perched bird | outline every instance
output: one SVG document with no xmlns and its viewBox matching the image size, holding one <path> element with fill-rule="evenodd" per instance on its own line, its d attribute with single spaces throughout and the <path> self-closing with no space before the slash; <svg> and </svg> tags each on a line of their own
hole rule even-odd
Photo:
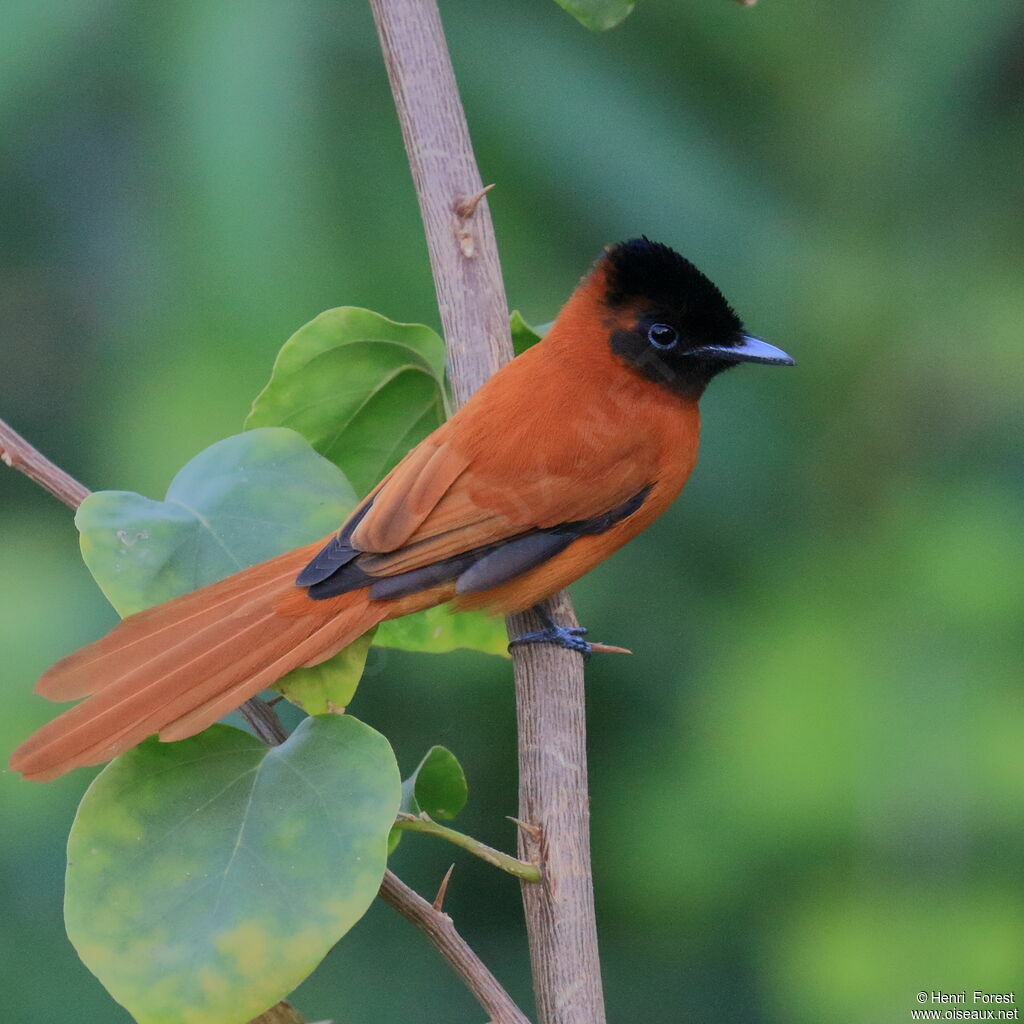
<svg viewBox="0 0 1024 1024">
<path fill-rule="evenodd" d="M 53 665 L 40 679 L 36 691 L 51 700 L 88 698 L 36 732 L 13 753 L 10 766 L 32 779 L 47 780 L 78 766 L 106 761 L 156 732 L 165 742 L 191 736 L 295 668 L 321 663 L 381 621 L 437 605 L 504 613 L 530 608 L 586 573 L 654 521 L 678 495 L 696 463 L 699 433 L 698 401 L 712 377 L 742 362 L 792 365 L 786 353 L 749 335 L 720 292 L 694 265 L 666 246 L 640 238 L 609 246 L 579 285 L 544 339 L 492 376 L 455 415 L 420 443 L 372 490 L 335 535 L 123 620 L 110 634 Z M 519 642 L 551 642 L 589 653 L 580 631 L 548 622 L 545 629 L 518 638 Z"/>
</svg>

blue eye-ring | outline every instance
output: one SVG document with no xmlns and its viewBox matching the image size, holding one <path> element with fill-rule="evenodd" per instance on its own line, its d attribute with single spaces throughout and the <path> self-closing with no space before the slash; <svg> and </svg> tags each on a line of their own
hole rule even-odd
<svg viewBox="0 0 1024 1024">
<path fill-rule="evenodd" d="M 648 340 L 654 346 L 659 349 L 671 349 L 677 344 L 679 336 L 677 330 L 669 325 L 661 323 L 656 323 L 651 325 L 648 331 Z"/>
</svg>

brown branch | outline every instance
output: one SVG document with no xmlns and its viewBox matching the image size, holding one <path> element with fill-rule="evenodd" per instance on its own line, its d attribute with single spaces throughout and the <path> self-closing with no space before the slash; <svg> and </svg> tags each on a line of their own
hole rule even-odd
<svg viewBox="0 0 1024 1024">
<path fill-rule="evenodd" d="M 0 460 L 27 476 L 71 508 L 76 509 L 91 491 L 49 460 L 4 421 L 0 419 Z"/>
<path fill-rule="evenodd" d="M 304 1024 L 303 1019 L 291 1005 L 282 1001 L 252 1020 L 249 1024 Z"/>
<path fill-rule="evenodd" d="M 284 728 L 274 708 L 257 696 L 246 701 L 238 710 L 243 718 L 256 734 L 262 740 L 269 746 L 275 746 L 284 742 L 288 737 L 288 733 Z"/>
<path fill-rule="evenodd" d="M 379 893 L 382 899 L 422 931 L 460 977 L 495 1024 L 530 1024 L 527 1018 L 457 931 L 450 917 L 417 894 L 388 869 L 385 873 Z"/>
<path fill-rule="evenodd" d="M 493 229 L 486 198 L 466 217 L 459 217 L 482 187 L 435 0 L 371 0 L 422 215 L 448 353 L 453 393 L 458 405 L 513 355 L 507 309 Z M 524 830 L 520 835 L 520 858 L 541 865 L 546 883 L 522 886 L 540 1024 L 603 1024 L 604 1016 L 591 878 L 582 659 L 575 653 L 546 645 L 515 647 L 514 658 L 519 728 L 520 818 L 539 829 L 539 839 Z M 563 625 L 577 625 L 568 597 L 560 594 L 546 606 Z M 529 612 L 507 619 L 511 636 L 540 626 Z"/>
</svg>

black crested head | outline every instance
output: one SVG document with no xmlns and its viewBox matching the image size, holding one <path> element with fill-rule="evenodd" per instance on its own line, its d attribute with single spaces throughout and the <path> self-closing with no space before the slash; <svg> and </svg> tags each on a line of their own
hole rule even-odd
<svg viewBox="0 0 1024 1024">
<path fill-rule="evenodd" d="M 699 269 L 668 246 L 641 237 L 615 244 L 607 249 L 598 265 L 605 270 L 603 302 L 609 311 L 610 343 L 613 351 L 635 371 L 685 397 L 699 397 L 713 376 L 743 361 L 791 364 L 792 360 L 782 352 L 746 336 L 742 322 L 716 286 Z"/>
<path fill-rule="evenodd" d="M 643 236 L 610 246 L 605 253 L 607 286 L 606 303 L 613 308 L 632 305 L 639 301 L 684 316 L 695 330 L 721 337 L 743 333 L 742 323 L 717 287 L 696 266 L 669 247 Z"/>
</svg>

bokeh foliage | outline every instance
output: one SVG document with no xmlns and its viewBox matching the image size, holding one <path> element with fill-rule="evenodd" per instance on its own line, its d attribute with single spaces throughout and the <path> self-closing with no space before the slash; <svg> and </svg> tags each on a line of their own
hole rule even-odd
<svg viewBox="0 0 1024 1024">
<path fill-rule="evenodd" d="M 547 322 L 602 243 L 643 232 L 677 246 L 710 273 L 756 332 L 794 352 L 794 372 L 744 368 L 716 382 L 706 401 L 703 459 L 681 505 L 575 591 L 592 636 L 636 649 L 633 659 L 595 659 L 588 670 L 596 873 L 609 1003 L 616 1018 L 795 1023 L 898 1019 L 922 987 L 1013 989 L 1024 925 L 1019 866 L 1024 793 L 1020 760 L 1020 468 L 1022 123 L 1021 12 L 1010 0 L 831 4 L 768 0 L 747 11 L 724 0 L 647 0 L 613 33 L 592 36 L 547 0 L 490 5 L 454 0 L 441 4 L 498 230 L 511 304 L 532 323 Z M 369 14 L 361 3 L 125 5 L 114 0 L 12 1 L 0 39 L 0 239 L 5 341 L 0 411 L 87 485 L 159 494 L 194 453 L 236 431 L 284 339 L 322 310 L 346 303 L 437 326 L 425 247 Z M 459 826 L 500 848 L 512 847 L 515 806 L 513 710 L 506 664 L 471 652 L 439 656 L 373 650 L 353 711 L 412 757 L 436 741 L 456 748 L 475 786 Z M 41 787 L 0 779 L 7 821 L 0 862 L 9 902 L 0 947 L 8 1014 L 26 1020 L 122 1020 L 60 933 L 64 834 L 88 774 Z M 3 631 L 8 701 L 0 731 L 7 751 L 54 710 L 28 693 L 38 672 L 115 621 L 82 565 L 68 512 L 13 473 L 3 473 Z M 479 1020 L 478 1011 L 417 937 L 385 910 L 373 909 L 295 999 L 310 1019 L 418 1019 L 425 1006 L 445 1006 L 450 1020 Z M 461 855 L 446 904 L 482 955 L 528 1004 L 528 969 L 513 883 Z M 395 866 L 427 892 L 454 859 L 450 848 L 405 840 Z M 400 957 L 402 986 L 367 983 Z"/>
</svg>

